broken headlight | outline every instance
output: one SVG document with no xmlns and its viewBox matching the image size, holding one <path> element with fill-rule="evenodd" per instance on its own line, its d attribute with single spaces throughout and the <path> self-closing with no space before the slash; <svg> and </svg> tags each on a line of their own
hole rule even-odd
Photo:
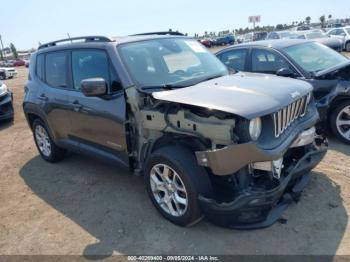
<svg viewBox="0 0 350 262">
<path fill-rule="evenodd" d="M 250 120 L 249 127 L 249 134 L 252 140 L 255 141 L 260 137 L 262 128 L 262 122 L 260 117 L 257 117 L 257 118 Z"/>
</svg>

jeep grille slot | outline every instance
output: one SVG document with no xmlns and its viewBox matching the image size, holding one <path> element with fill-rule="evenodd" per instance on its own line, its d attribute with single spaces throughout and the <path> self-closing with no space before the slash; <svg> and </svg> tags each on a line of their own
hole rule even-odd
<svg viewBox="0 0 350 262">
<path fill-rule="evenodd" d="M 308 103 L 310 99 L 311 93 L 309 93 L 309 94 L 295 101 L 291 104 L 274 113 L 273 115 L 274 127 L 274 133 L 276 138 L 280 136 L 295 120 L 299 118 L 304 116 L 306 114 L 307 110 Z"/>
</svg>

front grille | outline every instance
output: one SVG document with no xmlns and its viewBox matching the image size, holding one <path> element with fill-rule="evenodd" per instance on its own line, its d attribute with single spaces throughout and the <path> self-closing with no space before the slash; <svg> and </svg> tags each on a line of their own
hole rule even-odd
<svg viewBox="0 0 350 262">
<path fill-rule="evenodd" d="M 306 114 L 307 110 L 308 103 L 310 100 L 311 93 L 309 93 L 309 94 L 293 102 L 293 103 L 273 114 L 274 128 L 274 133 L 276 138 L 280 136 L 293 122 L 299 118 L 304 116 Z"/>
</svg>

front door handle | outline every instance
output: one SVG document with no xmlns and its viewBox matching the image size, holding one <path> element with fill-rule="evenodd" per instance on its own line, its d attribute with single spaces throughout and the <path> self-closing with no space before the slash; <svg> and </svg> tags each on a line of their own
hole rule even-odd
<svg viewBox="0 0 350 262">
<path fill-rule="evenodd" d="M 48 98 L 44 93 L 39 96 L 38 95 L 38 99 L 44 101 L 48 101 Z"/>
<path fill-rule="evenodd" d="M 72 103 L 73 105 L 74 111 L 79 112 L 83 106 L 80 104 L 78 100 L 76 100 Z"/>
</svg>

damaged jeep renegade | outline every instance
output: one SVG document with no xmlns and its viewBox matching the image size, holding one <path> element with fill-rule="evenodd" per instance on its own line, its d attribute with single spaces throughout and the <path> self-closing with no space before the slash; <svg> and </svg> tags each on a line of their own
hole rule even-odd
<svg viewBox="0 0 350 262">
<path fill-rule="evenodd" d="M 58 162 L 70 150 L 109 160 L 128 167 L 133 173 L 144 175 L 146 189 L 153 204 L 164 217 L 177 225 L 188 226 L 195 224 L 203 217 L 216 224 L 231 228 L 247 229 L 267 227 L 276 222 L 290 203 L 298 200 L 309 179 L 309 172 L 321 161 L 327 150 L 327 139 L 314 128 L 319 118 L 311 92 L 311 86 L 303 81 L 260 74 L 228 72 L 225 66 L 212 54 L 198 42 L 185 36 L 154 33 L 115 38 L 93 36 L 65 39 L 41 45 L 31 59 L 28 82 L 26 82 L 23 108 L 39 152 L 45 161 Z"/>
</svg>

